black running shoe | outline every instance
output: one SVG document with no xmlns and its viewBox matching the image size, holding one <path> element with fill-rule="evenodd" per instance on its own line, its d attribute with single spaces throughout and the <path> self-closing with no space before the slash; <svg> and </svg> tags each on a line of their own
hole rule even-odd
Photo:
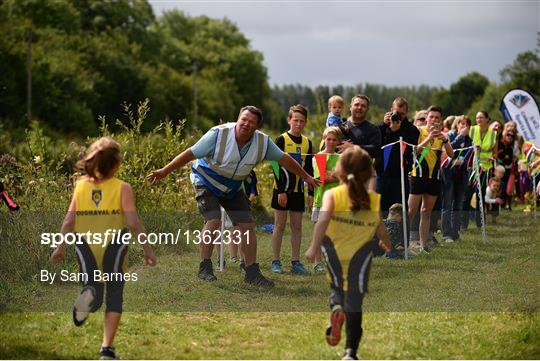
<svg viewBox="0 0 540 361">
<path fill-rule="evenodd" d="M 351 348 L 347 348 L 344 353 L 342 360 L 358 360 L 357 353 Z"/>
<path fill-rule="evenodd" d="M 73 321 L 76 326 L 82 326 L 86 320 L 90 312 L 96 296 L 96 292 L 94 287 L 90 286 L 85 286 L 81 291 L 74 304 L 73 309 Z"/>
<path fill-rule="evenodd" d="M 199 267 L 198 276 L 199 279 L 207 281 L 217 281 L 217 279 L 213 272 L 213 267 L 212 262 L 210 259 L 206 259 L 201 262 Z"/>
<path fill-rule="evenodd" d="M 251 265 L 245 268 L 245 276 L 244 280 L 245 282 L 256 286 L 268 288 L 273 288 L 275 285 L 273 281 L 269 280 L 263 276 L 260 270 L 258 262 Z"/>
<path fill-rule="evenodd" d="M 120 358 L 116 356 L 116 355 L 113 347 L 103 347 L 103 345 L 100 349 L 100 360 L 115 360 Z"/>
</svg>

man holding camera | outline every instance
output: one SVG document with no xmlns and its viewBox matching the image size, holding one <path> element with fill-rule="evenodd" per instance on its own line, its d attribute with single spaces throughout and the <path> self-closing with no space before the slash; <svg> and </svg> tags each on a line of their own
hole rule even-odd
<svg viewBox="0 0 540 361">
<path fill-rule="evenodd" d="M 392 204 L 397 203 L 402 203 L 401 187 L 400 154 L 401 150 L 399 144 L 391 146 L 388 164 L 384 168 L 384 156 L 376 163 L 377 179 L 377 192 L 381 194 L 381 210 L 385 217 Z M 403 141 L 412 144 L 417 145 L 420 132 L 408 119 L 408 103 L 406 99 L 402 97 L 398 97 L 392 102 L 391 111 L 386 113 L 384 117 L 383 123 L 379 128 L 382 138 L 382 146 L 398 141 L 400 137 L 403 137 Z M 407 147 L 404 154 L 404 170 L 406 177 L 411 170 L 413 162 L 412 153 L 412 147 Z M 409 184 L 408 179 L 405 179 L 405 198 L 407 201 L 409 194 Z"/>
</svg>

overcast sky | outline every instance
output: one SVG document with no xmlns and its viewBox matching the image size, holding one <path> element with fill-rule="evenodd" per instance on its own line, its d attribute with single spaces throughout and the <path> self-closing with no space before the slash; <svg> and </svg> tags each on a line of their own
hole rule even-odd
<svg viewBox="0 0 540 361">
<path fill-rule="evenodd" d="M 157 16 L 164 11 L 176 8 L 194 16 L 205 15 L 214 18 L 226 17 L 233 21 L 251 42 L 251 47 L 263 53 L 271 84 L 301 83 L 307 85 L 352 85 L 365 82 L 388 85 L 416 85 L 423 84 L 448 86 L 468 72 L 478 71 L 494 81 L 500 82 L 499 71 L 506 65 L 512 63 L 518 53 L 536 48 L 536 34 L 540 29 L 540 1 L 386 1 L 178 1 L 150 1 Z"/>
</svg>

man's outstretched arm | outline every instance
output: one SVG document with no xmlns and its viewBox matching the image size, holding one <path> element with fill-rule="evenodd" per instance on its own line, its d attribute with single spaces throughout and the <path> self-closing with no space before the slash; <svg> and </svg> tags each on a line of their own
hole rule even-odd
<svg viewBox="0 0 540 361">
<path fill-rule="evenodd" d="M 146 178 L 153 184 L 158 182 L 172 172 L 177 169 L 181 168 L 187 164 L 187 163 L 196 159 L 190 147 L 184 151 L 178 155 L 169 163 L 164 167 L 160 169 L 152 171 Z"/>
<path fill-rule="evenodd" d="M 289 154 L 283 152 L 283 156 L 278 160 L 278 163 L 293 173 L 303 178 L 303 179 L 309 186 L 314 188 L 320 185 L 321 182 L 315 179 L 311 176 L 299 165 L 297 161 L 292 158 Z"/>
</svg>

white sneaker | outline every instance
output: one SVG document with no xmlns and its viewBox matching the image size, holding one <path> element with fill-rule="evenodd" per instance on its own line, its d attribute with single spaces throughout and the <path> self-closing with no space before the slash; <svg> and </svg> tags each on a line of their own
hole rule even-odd
<svg viewBox="0 0 540 361">
<path fill-rule="evenodd" d="M 73 321 L 76 326 L 80 326 L 84 323 L 88 316 L 91 311 L 91 307 L 94 301 L 95 297 L 95 291 L 94 287 L 90 286 L 85 286 L 82 290 L 74 304 L 73 311 Z"/>
<path fill-rule="evenodd" d="M 455 240 L 450 237 L 448 237 L 444 239 L 444 242 L 447 243 L 453 243 L 454 241 Z"/>
</svg>

